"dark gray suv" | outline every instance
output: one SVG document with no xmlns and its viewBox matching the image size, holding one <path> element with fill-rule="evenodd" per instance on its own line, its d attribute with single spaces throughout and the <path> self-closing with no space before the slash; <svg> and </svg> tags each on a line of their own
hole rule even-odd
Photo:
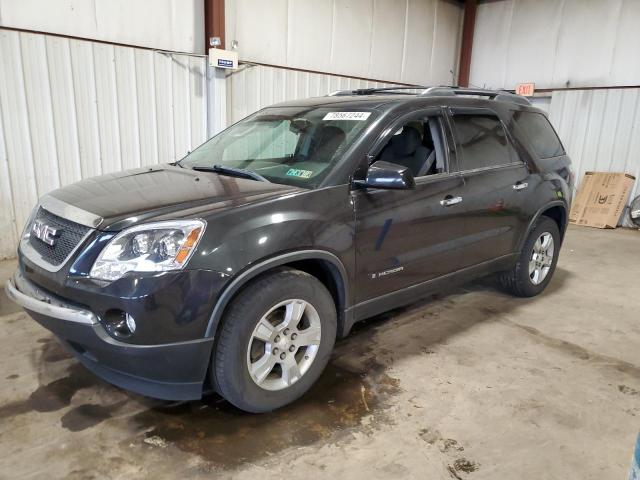
<svg viewBox="0 0 640 480">
<path fill-rule="evenodd" d="M 443 287 L 498 272 L 505 288 L 519 296 L 533 296 L 545 289 L 553 273 L 567 223 L 572 186 L 569 158 L 545 115 L 524 98 L 506 92 L 436 87 L 421 89 L 379 89 L 338 92 L 330 96 L 285 103 L 261 110 L 218 134 L 178 162 L 89 178 L 43 196 L 26 226 L 19 248 L 19 269 L 6 287 L 9 296 L 46 328 L 52 331 L 86 367 L 113 384 L 153 397 L 176 400 L 196 399 L 212 388 L 240 409 L 259 413 L 278 408 L 298 398 L 317 380 L 327 363 L 336 339 L 347 335 L 354 322 L 414 301 Z"/>
</svg>

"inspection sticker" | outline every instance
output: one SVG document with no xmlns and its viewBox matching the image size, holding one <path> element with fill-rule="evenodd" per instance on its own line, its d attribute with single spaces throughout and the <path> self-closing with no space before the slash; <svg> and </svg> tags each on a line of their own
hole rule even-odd
<svg viewBox="0 0 640 480">
<path fill-rule="evenodd" d="M 323 118 L 323 120 L 341 120 L 360 121 L 364 121 L 370 116 L 371 112 L 328 112 Z"/>
<path fill-rule="evenodd" d="M 298 169 L 294 169 L 292 168 L 287 171 L 286 175 L 288 176 L 292 176 L 307 179 L 311 177 L 313 173 L 313 171 Z"/>
</svg>

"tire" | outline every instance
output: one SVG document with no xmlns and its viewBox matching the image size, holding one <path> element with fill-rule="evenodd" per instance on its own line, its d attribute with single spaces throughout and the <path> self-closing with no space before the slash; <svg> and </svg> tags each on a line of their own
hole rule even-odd
<svg viewBox="0 0 640 480">
<path fill-rule="evenodd" d="M 541 216 L 531 230 L 525 242 L 514 267 L 509 271 L 500 274 L 500 283 L 507 292 L 520 297 L 532 297 L 538 295 L 546 288 L 552 277 L 556 267 L 561 243 L 559 230 L 555 221 L 545 216 Z M 539 251 L 541 244 L 536 243 L 545 235 L 551 236 L 553 252 L 550 253 L 547 245 L 547 254 L 537 254 L 534 260 L 533 255 Z M 549 267 L 545 274 L 543 266 L 538 275 L 536 279 L 536 270 L 540 264 L 535 262 L 537 261 Z M 537 264 L 532 274 L 530 270 L 530 264 Z"/>
<path fill-rule="evenodd" d="M 248 284 L 232 301 L 223 317 L 212 359 L 212 383 L 225 399 L 242 410 L 254 413 L 268 412 L 289 404 L 303 395 L 317 380 L 327 364 L 335 342 L 337 325 L 336 306 L 330 293 L 318 279 L 304 272 L 287 268 L 280 268 L 259 277 Z M 295 361 L 298 369 L 291 364 Z"/>
</svg>

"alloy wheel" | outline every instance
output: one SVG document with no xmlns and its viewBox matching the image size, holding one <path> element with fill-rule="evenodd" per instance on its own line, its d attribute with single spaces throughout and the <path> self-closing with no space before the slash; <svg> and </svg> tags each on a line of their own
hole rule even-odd
<svg viewBox="0 0 640 480">
<path fill-rule="evenodd" d="M 552 266 L 554 255 L 554 243 L 553 236 L 548 232 L 544 232 L 537 239 L 533 246 L 529 263 L 529 278 L 534 285 L 537 285 L 543 282 L 547 276 Z"/>
<path fill-rule="evenodd" d="M 258 322 L 250 338 L 247 351 L 247 367 L 252 380 L 260 387 L 267 390 L 282 390 L 297 382 L 309 369 L 317 354 L 320 345 L 321 335 L 321 321 L 316 309 L 309 303 L 300 299 L 290 299 L 273 306 Z"/>
</svg>

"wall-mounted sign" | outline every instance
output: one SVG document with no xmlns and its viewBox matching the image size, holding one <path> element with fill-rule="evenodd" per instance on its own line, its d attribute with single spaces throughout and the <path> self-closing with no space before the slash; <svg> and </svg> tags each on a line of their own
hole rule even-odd
<svg viewBox="0 0 640 480">
<path fill-rule="evenodd" d="M 209 48 L 209 66 L 219 68 L 230 69 L 234 69 L 238 68 L 238 53 L 234 51 L 227 50 L 215 48 Z"/>
<path fill-rule="evenodd" d="M 517 95 L 526 96 L 533 96 L 534 94 L 535 88 L 535 84 L 533 83 L 522 83 L 516 85 L 515 92 Z"/>
</svg>

